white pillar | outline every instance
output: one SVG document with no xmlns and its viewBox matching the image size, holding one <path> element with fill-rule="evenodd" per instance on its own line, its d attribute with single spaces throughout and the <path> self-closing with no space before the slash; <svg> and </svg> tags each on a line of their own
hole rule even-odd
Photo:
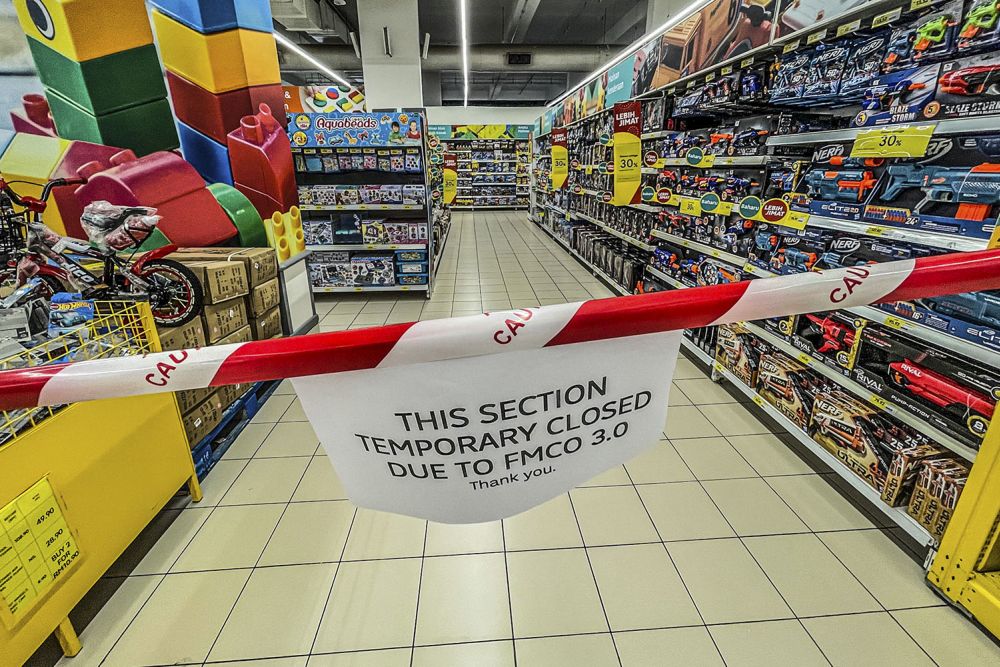
<svg viewBox="0 0 1000 667">
<path fill-rule="evenodd" d="M 359 31 L 365 92 L 369 109 L 400 107 L 423 107 L 419 29 L 417 0 L 365 0 L 357 3 L 359 23 Z M 386 30 L 390 54 L 386 53 Z"/>
</svg>

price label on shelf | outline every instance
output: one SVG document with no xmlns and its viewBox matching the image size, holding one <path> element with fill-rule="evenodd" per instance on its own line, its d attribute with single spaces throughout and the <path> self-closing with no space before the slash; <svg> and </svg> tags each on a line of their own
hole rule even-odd
<svg viewBox="0 0 1000 667">
<path fill-rule="evenodd" d="M 821 41 L 826 38 L 827 34 L 827 30 L 825 29 L 820 31 L 813 33 L 807 36 L 806 41 L 806 45 L 812 45 L 817 43 Z"/>
<path fill-rule="evenodd" d="M 884 325 L 891 328 L 899 330 L 905 328 L 905 322 L 895 317 L 887 317 L 884 321 Z"/>
<path fill-rule="evenodd" d="M 721 75 L 724 76 L 731 74 L 733 72 L 733 68 L 730 64 L 729 66 L 723 67 L 720 72 Z"/>
<path fill-rule="evenodd" d="M 910 10 L 913 11 L 925 8 L 933 4 L 937 0 L 911 0 L 910 6 Z"/>
<path fill-rule="evenodd" d="M 713 363 L 713 367 L 715 371 L 722 373 L 725 369 L 722 365 L 722 364 L 717 361 L 716 361 L 714 362 Z"/>
<path fill-rule="evenodd" d="M 803 364 L 808 366 L 813 364 L 813 359 L 807 354 L 803 352 L 798 352 L 797 359 Z"/>
<path fill-rule="evenodd" d="M 858 131 L 850 157 L 895 158 L 907 158 L 922 157 L 926 154 L 929 142 L 936 128 L 936 123 L 919 125 L 908 125 L 892 127 L 884 127 Z"/>
<path fill-rule="evenodd" d="M 798 49 L 800 44 L 800 40 L 796 39 L 784 45 L 782 49 L 782 53 L 785 54 L 789 53 Z"/>
<path fill-rule="evenodd" d="M 856 20 L 839 26 L 836 31 L 836 37 L 842 37 L 855 32 L 860 29 L 861 23 L 861 19 Z"/>
<path fill-rule="evenodd" d="M 890 11 L 874 17 L 872 21 L 872 28 L 877 28 L 888 24 L 900 18 L 902 10 L 901 6 Z"/>
<path fill-rule="evenodd" d="M 754 63 L 754 57 L 751 56 L 740 61 L 740 69 L 744 69 L 750 66 Z"/>
<path fill-rule="evenodd" d="M 765 402 L 762 398 L 762 397 L 755 393 L 752 396 L 752 401 L 756 404 L 761 407 L 765 407 Z"/>
<path fill-rule="evenodd" d="M 706 83 L 713 81 L 716 77 L 717 76 L 715 72 L 713 72 L 706 75 L 705 78 Z"/>
<path fill-rule="evenodd" d="M 688 89 L 690 89 L 694 87 L 696 82 L 693 80 L 687 82 L 686 87 Z"/>
<path fill-rule="evenodd" d="M 868 399 L 871 404 L 881 409 L 886 410 L 889 404 L 885 399 L 877 395 L 871 394 Z"/>
<path fill-rule="evenodd" d="M 864 234 L 866 235 L 880 237 L 886 234 L 886 230 L 884 227 L 878 226 L 870 226 L 865 229 Z"/>
<path fill-rule="evenodd" d="M 700 200 L 687 197 L 680 197 L 679 208 L 681 213 L 692 215 L 701 215 L 702 211 Z"/>
</svg>

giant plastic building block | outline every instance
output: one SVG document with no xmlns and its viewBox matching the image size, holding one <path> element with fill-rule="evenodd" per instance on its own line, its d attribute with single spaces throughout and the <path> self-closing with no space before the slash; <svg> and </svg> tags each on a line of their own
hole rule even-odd
<svg viewBox="0 0 1000 667">
<path fill-rule="evenodd" d="M 204 186 L 204 181 L 193 167 L 173 152 L 158 152 L 137 159 L 128 150 L 113 156 L 110 166 L 96 162 L 85 165 L 78 170 L 78 174 L 89 179 L 88 183 L 78 187 L 76 194 L 83 205 L 101 199 L 120 205 L 154 206 L 162 217 L 159 227 L 164 235 L 173 242 L 182 246 L 202 247 L 228 242 L 236 236 L 237 230 L 211 193 Z"/>
<path fill-rule="evenodd" d="M 46 136 L 57 136 L 53 120 L 51 116 L 49 105 L 44 95 L 32 93 L 22 96 L 22 109 L 12 109 L 10 114 L 13 131 Z"/>
<path fill-rule="evenodd" d="M 269 195 L 243 185 L 239 183 L 234 183 L 235 188 L 250 200 L 261 216 L 265 220 L 276 212 L 280 212 L 285 207 L 278 201 Z"/>
<path fill-rule="evenodd" d="M 226 143 L 227 134 L 240 126 L 240 122 L 243 117 L 256 111 L 262 102 L 282 111 L 278 121 L 283 125 L 287 122 L 284 116 L 283 90 L 279 84 L 242 88 L 224 93 L 212 93 L 168 70 L 166 75 L 174 111 L 177 119 L 220 143 Z"/>
<path fill-rule="evenodd" d="M 13 131 L 7 130 L 0 127 L 0 157 L 2 157 L 15 135 Z"/>
<path fill-rule="evenodd" d="M 230 185 L 219 183 L 208 185 L 208 189 L 213 195 L 232 221 L 238 232 L 238 239 L 240 247 L 268 247 L 264 224 L 260 215 L 248 198 Z"/>
<path fill-rule="evenodd" d="M 51 174 L 50 178 L 76 178 L 80 168 L 89 163 L 97 162 L 110 165 L 114 156 L 123 150 L 119 148 L 82 141 L 71 141 L 62 156 L 58 164 Z M 50 199 L 50 208 L 55 205 L 64 224 L 66 234 L 78 238 L 86 238 L 85 233 L 80 224 L 83 206 L 77 194 L 78 185 L 57 187 L 53 190 Z"/>
<path fill-rule="evenodd" d="M 297 203 L 297 189 L 290 143 L 286 132 L 271 113 L 268 105 L 261 105 L 257 115 L 244 117 L 239 128 L 228 135 L 227 139 L 234 182 L 270 196 L 278 202 L 280 211 L 287 210 Z"/>
<path fill-rule="evenodd" d="M 153 10 L 153 21 L 164 66 L 169 70 L 213 93 L 221 93 L 245 87 L 280 83 L 280 75 L 273 33 L 239 29 L 204 35 L 158 11 Z"/>
<path fill-rule="evenodd" d="M 150 4 L 175 20 L 203 34 L 219 32 L 236 28 L 243 28 L 270 33 L 273 29 L 269 0 L 150 0 Z"/>
<path fill-rule="evenodd" d="M 228 153 L 226 146 L 217 142 L 178 120 L 177 127 L 181 145 L 181 150 L 185 159 L 193 165 L 207 182 L 233 184 Z"/>
<path fill-rule="evenodd" d="M 12 139 L 0 159 L 0 176 L 9 181 L 22 181 L 14 186 L 20 194 L 39 198 L 43 187 L 61 160 L 70 143 L 60 138 L 29 134 L 17 133 Z M 61 233 L 65 231 L 57 206 L 51 205 L 44 215 L 45 222 L 56 231 Z"/>
<path fill-rule="evenodd" d="M 287 213 L 275 212 L 265 223 L 267 227 L 267 238 L 269 245 L 275 248 L 279 261 L 283 262 L 293 256 L 305 251 L 305 244 L 300 211 L 297 206 L 293 206 Z"/>
<path fill-rule="evenodd" d="M 100 115 L 139 104 L 165 98 L 166 89 L 155 47 L 151 45 L 126 50 L 84 62 L 76 62 L 33 39 L 28 38 L 28 42 L 40 79 L 45 87 L 58 93 L 94 115 Z"/>
<path fill-rule="evenodd" d="M 144 0 L 13 0 L 23 30 L 28 37 L 38 41 L 76 62 L 82 62 L 142 46 L 151 45 L 153 41 L 145 6 Z"/>
<path fill-rule="evenodd" d="M 76 139 L 133 149 L 138 155 L 145 155 L 156 151 L 176 149 L 179 144 L 169 104 L 165 98 L 95 116 L 54 91 L 50 90 L 48 96 L 54 120 L 60 136 L 69 139 Z"/>
</svg>

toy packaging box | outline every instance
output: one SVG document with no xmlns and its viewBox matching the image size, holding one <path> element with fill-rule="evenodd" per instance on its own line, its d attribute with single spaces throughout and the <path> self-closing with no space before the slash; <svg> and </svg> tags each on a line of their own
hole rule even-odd
<svg viewBox="0 0 1000 667">
<path fill-rule="evenodd" d="M 882 62 L 884 58 L 890 35 L 888 31 L 880 31 L 873 35 L 853 40 L 849 45 L 849 53 L 846 64 L 841 77 L 839 92 L 841 96 L 858 95 L 870 86 L 870 82 L 881 73 Z"/>
<path fill-rule="evenodd" d="M 394 265 L 394 254 L 360 253 L 351 256 L 351 269 L 355 285 L 362 286 L 391 286 L 396 283 Z"/>
<path fill-rule="evenodd" d="M 847 66 L 849 57 L 851 53 L 851 45 L 848 40 L 842 43 L 820 44 L 814 49 L 808 65 L 802 89 L 801 100 L 809 102 L 818 102 L 829 101 L 837 97 L 840 90 L 841 78 Z"/>
<path fill-rule="evenodd" d="M 336 201 L 337 205 L 350 206 L 356 206 L 362 203 L 359 186 L 355 185 L 336 185 Z"/>
<path fill-rule="evenodd" d="M 924 526 L 933 537 L 938 538 L 942 536 L 968 478 L 969 470 L 965 463 L 953 458 L 939 458 L 922 462 L 907 509 L 908 514 Z"/>
<path fill-rule="evenodd" d="M 813 403 L 817 394 L 830 389 L 832 385 L 828 380 L 782 352 L 775 350 L 761 355 L 759 365 L 756 389 L 760 396 L 793 422 L 804 431 L 809 424 Z"/>
<path fill-rule="evenodd" d="M 403 204 L 412 205 L 424 205 L 426 202 L 426 189 L 424 185 L 420 184 L 407 184 L 402 186 L 401 193 L 401 200 Z"/>
<path fill-rule="evenodd" d="M 361 227 L 362 243 L 369 244 L 384 244 L 389 242 L 384 219 L 366 219 L 361 222 Z"/>
<path fill-rule="evenodd" d="M 947 57 L 955 51 L 963 16 L 963 0 L 947 0 L 919 12 L 910 19 L 892 29 L 883 62 L 883 71 L 889 72 L 931 62 L 938 62 Z"/>
<path fill-rule="evenodd" d="M 778 246 L 770 256 L 767 268 L 771 271 L 780 275 L 799 273 L 812 270 L 825 251 L 833 237 L 833 233 L 829 230 L 816 227 L 812 228 L 807 228 L 791 234 L 779 234 Z"/>
<path fill-rule="evenodd" d="M 1000 154 L 1000 135 L 932 137 L 925 157 L 912 160 L 898 160 L 883 169 L 882 176 L 863 208 L 862 218 L 877 224 L 989 239 L 1000 211 L 1000 175 L 997 161 Z"/>
<path fill-rule="evenodd" d="M 938 105 L 934 102 L 940 65 L 933 64 L 891 72 L 873 77 L 859 94 L 862 108 L 851 121 L 853 127 L 871 127 L 889 124 L 920 121 L 932 117 L 937 113 Z"/>
<path fill-rule="evenodd" d="M 715 358 L 720 364 L 747 385 L 754 388 L 757 384 L 757 376 L 762 354 L 772 351 L 769 345 L 740 324 L 722 325 L 718 327 L 718 340 Z"/>
<path fill-rule="evenodd" d="M 394 205 L 403 203 L 402 194 L 402 185 L 397 185 L 384 184 L 380 185 L 365 185 L 357 186 L 361 203 L 369 205 Z"/>
<path fill-rule="evenodd" d="M 306 245 L 328 245 L 334 243 L 332 221 L 328 219 L 321 219 L 319 220 L 309 220 L 303 221 L 303 234 Z"/>
<path fill-rule="evenodd" d="M 994 0 L 975 0 L 968 3 L 962 25 L 958 35 L 957 48 L 958 53 L 968 53 L 997 47 L 1000 43 L 1000 22 L 998 16 L 1000 9 Z"/>
<path fill-rule="evenodd" d="M 791 342 L 794 347 L 819 360 L 826 365 L 845 375 L 849 376 L 855 360 L 860 340 L 859 334 L 866 321 L 842 311 L 825 312 L 805 314 L 798 316 L 791 337 Z"/>
<path fill-rule="evenodd" d="M 805 84 L 809 76 L 811 63 L 814 53 L 810 50 L 800 52 L 794 52 L 783 56 L 777 65 L 777 69 L 772 78 L 770 98 L 771 103 L 781 103 L 788 104 L 797 102 L 801 100 Z"/>
<path fill-rule="evenodd" d="M 812 168 L 802 177 L 797 185 L 797 192 L 788 197 L 792 209 L 820 215 L 857 220 L 863 212 L 865 203 L 876 186 L 883 169 L 884 160 L 849 157 L 853 148 L 853 141 L 819 144 L 814 150 L 811 160 Z"/>
<path fill-rule="evenodd" d="M 826 252 L 821 254 L 814 268 L 819 269 L 834 269 L 855 266 L 864 266 L 868 264 L 901 260 L 927 256 L 940 252 L 926 247 L 899 242 L 886 241 L 876 238 L 855 236 L 849 233 L 836 233 L 828 244 Z"/>
<path fill-rule="evenodd" d="M 882 425 L 884 416 L 875 408 L 840 390 L 819 393 L 814 400 L 808 430 L 809 435 L 849 469 L 875 489 L 881 492 L 892 460 L 892 447 L 883 438 L 885 430 Z"/>
<path fill-rule="evenodd" d="M 922 465 L 931 459 L 951 456 L 949 451 L 928 440 L 901 447 L 894 452 L 881 494 L 881 500 L 890 506 L 900 506 L 908 504 L 917 481 Z"/>
<path fill-rule="evenodd" d="M 854 379 L 866 388 L 898 405 L 933 426 L 976 448 L 980 445 L 993 414 L 997 398 L 1000 394 L 1000 375 L 998 371 L 947 350 L 940 349 L 891 329 L 869 324 L 863 329 L 852 375 Z"/>
<path fill-rule="evenodd" d="M 896 302 L 879 304 L 879 308 L 893 314 L 994 350 L 1000 351 L 1000 293 L 993 291 L 949 295 L 904 302 Z"/>
<path fill-rule="evenodd" d="M 1000 112 L 1000 53 L 992 53 L 969 56 L 941 64 L 937 87 L 935 115 L 942 118 L 951 118 L 990 115 Z"/>
<path fill-rule="evenodd" d="M 318 287 L 346 287 L 355 285 L 354 278 L 352 271 L 350 253 L 345 251 L 313 251 L 306 260 L 311 284 Z"/>
<path fill-rule="evenodd" d="M 771 333 L 790 343 L 792 334 L 795 329 L 799 315 L 792 315 L 790 316 L 760 320 L 754 322 Z"/>
</svg>

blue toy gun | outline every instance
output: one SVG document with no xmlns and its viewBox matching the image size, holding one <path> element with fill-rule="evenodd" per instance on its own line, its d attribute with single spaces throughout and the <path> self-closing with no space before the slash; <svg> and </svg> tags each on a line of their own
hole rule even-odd
<svg viewBox="0 0 1000 667">
<path fill-rule="evenodd" d="M 985 163 L 971 168 L 916 165 L 895 165 L 888 168 L 888 184 L 880 199 L 892 201 L 907 189 L 920 188 L 924 191 L 924 198 L 913 210 L 918 213 L 927 202 L 957 203 L 959 206 L 955 218 L 980 222 L 987 218 L 991 206 L 1000 203 L 1000 165 Z"/>
<path fill-rule="evenodd" d="M 809 196 L 829 201 L 859 202 L 863 200 L 865 193 L 875 187 L 877 181 L 872 172 L 864 169 L 827 170 L 817 169 L 807 174 L 804 180 L 809 189 Z"/>
</svg>

